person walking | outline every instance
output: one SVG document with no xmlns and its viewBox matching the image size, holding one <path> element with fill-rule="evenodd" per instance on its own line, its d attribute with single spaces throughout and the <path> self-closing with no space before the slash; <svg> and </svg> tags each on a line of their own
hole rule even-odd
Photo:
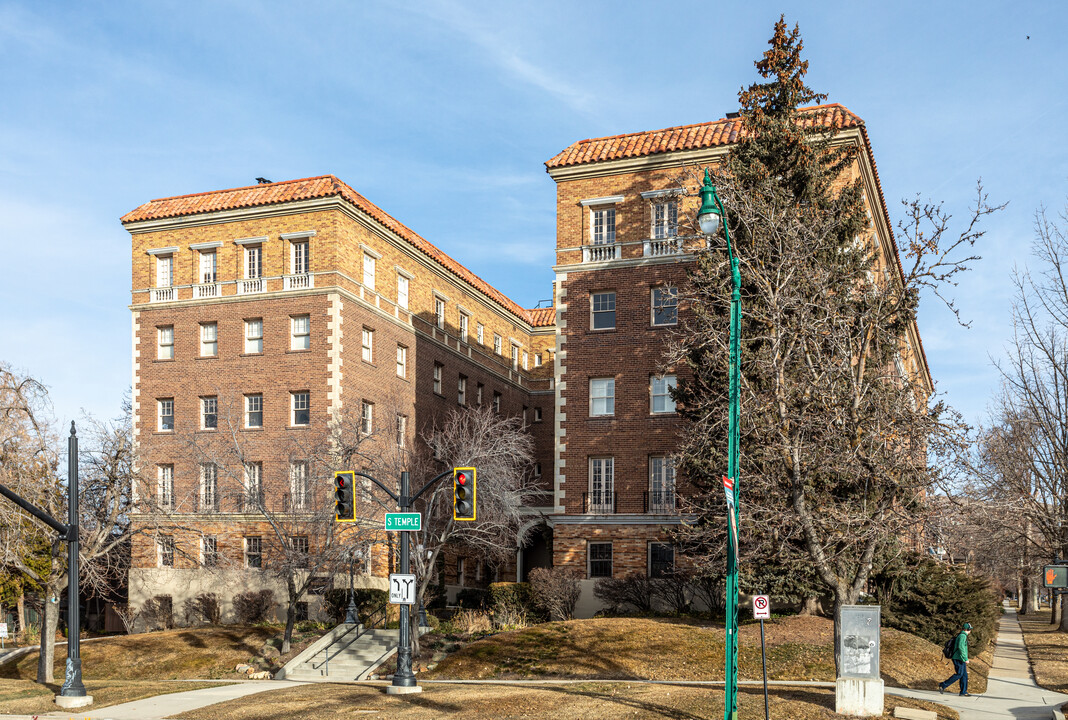
<svg viewBox="0 0 1068 720">
<path fill-rule="evenodd" d="M 951 658 L 954 668 L 954 673 L 950 678 L 939 684 L 939 692 L 943 694 L 948 687 L 959 680 L 960 688 L 959 696 L 966 697 L 972 696 L 967 690 L 968 682 L 967 666 L 968 662 L 968 637 L 972 630 L 972 624 L 965 622 L 960 633 L 955 637 L 954 648 Z"/>
</svg>

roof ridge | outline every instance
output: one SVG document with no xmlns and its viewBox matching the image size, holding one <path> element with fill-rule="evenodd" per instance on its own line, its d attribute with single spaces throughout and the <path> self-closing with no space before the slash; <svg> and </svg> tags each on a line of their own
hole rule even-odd
<svg viewBox="0 0 1068 720">
<path fill-rule="evenodd" d="M 330 173 L 325 175 L 316 176 L 266 183 L 259 183 L 252 185 L 242 186 L 210 191 L 180 195 L 162 197 L 153 199 L 147 202 L 157 202 L 212 195 L 262 188 L 269 186 L 277 186 L 309 181 L 327 179 L 331 179 L 337 183 L 338 179 Z"/>
</svg>

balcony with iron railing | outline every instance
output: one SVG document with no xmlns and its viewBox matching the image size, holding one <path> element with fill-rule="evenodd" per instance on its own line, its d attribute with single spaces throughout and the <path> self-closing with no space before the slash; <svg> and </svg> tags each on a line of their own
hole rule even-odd
<svg viewBox="0 0 1068 720">
<path fill-rule="evenodd" d="M 592 515 L 625 514 L 675 515 L 678 511 L 677 496 L 674 489 L 651 489 L 638 493 L 622 493 L 606 490 L 582 493 L 582 513 Z"/>
</svg>

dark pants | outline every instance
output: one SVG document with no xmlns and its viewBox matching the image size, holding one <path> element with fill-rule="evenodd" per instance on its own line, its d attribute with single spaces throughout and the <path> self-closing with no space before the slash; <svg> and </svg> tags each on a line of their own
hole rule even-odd
<svg viewBox="0 0 1068 720">
<path fill-rule="evenodd" d="M 967 665 L 965 661 L 953 659 L 954 671 L 954 675 L 938 685 L 942 689 L 946 688 L 959 680 L 960 684 L 960 694 L 966 694 L 968 682 Z"/>
</svg>

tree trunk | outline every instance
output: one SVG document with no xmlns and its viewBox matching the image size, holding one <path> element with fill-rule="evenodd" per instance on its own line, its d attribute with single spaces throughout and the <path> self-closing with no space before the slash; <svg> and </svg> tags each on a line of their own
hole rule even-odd
<svg viewBox="0 0 1068 720">
<path fill-rule="evenodd" d="M 1059 603 L 1059 595 L 1054 590 L 1050 589 L 1049 592 L 1050 618 L 1050 624 L 1056 626 L 1060 624 L 1062 615 Z"/>
<path fill-rule="evenodd" d="M 286 624 L 281 646 L 280 651 L 282 655 L 287 654 L 290 650 L 292 636 L 295 624 L 296 610 L 296 604 L 299 599 L 294 581 L 291 575 L 287 579 L 288 601 L 286 617 Z"/>
<path fill-rule="evenodd" d="M 50 599 L 55 596 L 57 591 L 48 585 L 44 587 L 44 606 L 42 616 L 39 659 L 36 682 L 43 684 L 54 683 L 55 636 L 58 622 L 59 609 L 58 604 Z"/>
<path fill-rule="evenodd" d="M 818 598 L 812 596 L 808 596 L 803 598 L 801 607 L 798 614 L 802 616 L 815 616 L 818 612 Z"/>
<path fill-rule="evenodd" d="M 1033 588 L 1029 598 L 1031 612 L 1036 613 L 1040 610 L 1040 590 L 1036 583 Z"/>
<path fill-rule="evenodd" d="M 1064 594 L 1058 594 L 1058 604 L 1060 611 L 1059 623 L 1061 631 L 1068 632 L 1068 612 L 1066 612 L 1068 601 Z"/>
<path fill-rule="evenodd" d="M 26 626 L 25 601 L 25 595 L 23 591 L 20 591 L 16 604 L 18 629 L 20 633 L 22 633 L 25 638 Z"/>
</svg>

